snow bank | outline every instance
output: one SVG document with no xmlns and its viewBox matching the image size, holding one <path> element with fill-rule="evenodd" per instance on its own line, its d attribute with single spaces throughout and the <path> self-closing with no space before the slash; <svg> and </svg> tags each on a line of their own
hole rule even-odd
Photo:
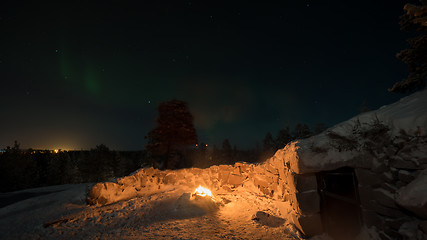
<svg viewBox="0 0 427 240">
<path fill-rule="evenodd" d="M 1 239 L 48 239 L 38 236 L 39 232 L 44 230 L 43 225 L 53 219 L 60 219 L 63 215 L 71 214 L 85 207 L 86 189 L 94 184 L 77 184 L 73 185 L 70 184 L 66 185 L 62 185 L 23 190 L 7 194 L 11 196 L 24 192 L 40 193 L 40 195 L 13 203 L 0 209 L 0 225 Z M 7 196 L 4 193 L 3 197 Z"/>
</svg>

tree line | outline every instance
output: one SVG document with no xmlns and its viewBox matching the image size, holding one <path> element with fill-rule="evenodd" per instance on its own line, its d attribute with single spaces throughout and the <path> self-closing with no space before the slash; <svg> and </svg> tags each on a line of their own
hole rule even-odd
<svg viewBox="0 0 427 240">
<path fill-rule="evenodd" d="M 117 177 L 127 175 L 141 167 L 146 159 L 146 151 L 140 151 L 129 152 L 121 151 L 113 151 L 102 144 L 90 150 L 83 151 L 62 151 L 21 149 L 19 143 L 15 141 L 14 146 L 6 148 L 4 152 L 0 153 L 0 192 L 8 192 L 22 189 L 64 184 L 73 184 L 87 182 L 96 182 L 105 181 Z"/>
<path fill-rule="evenodd" d="M 264 160 L 272 155 L 278 149 L 282 148 L 288 143 L 293 140 L 306 138 L 323 131 L 327 128 L 325 124 L 319 123 L 311 130 L 307 124 L 298 123 L 291 132 L 288 126 L 278 132 L 275 138 L 268 132 L 264 138 L 262 148 L 258 145 L 254 148 L 246 151 L 238 150 L 236 146 L 232 147 L 228 139 L 224 140 L 220 148 L 215 145 L 209 149 L 205 143 L 198 144 L 198 139 L 196 131 L 193 124 L 193 117 L 186 102 L 177 99 L 169 101 L 161 102 L 158 106 L 158 116 L 156 120 L 156 126 L 147 134 L 148 144 L 146 145 L 147 157 L 150 163 L 155 167 L 162 169 L 172 169 L 195 166 L 198 167 L 207 167 L 216 164 L 229 164 L 240 161 L 253 162 Z"/>
<path fill-rule="evenodd" d="M 197 141 L 195 130 L 190 132 L 190 140 L 181 140 L 185 135 L 178 137 L 173 135 L 181 130 L 188 131 L 180 125 L 180 120 L 169 119 L 168 126 L 162 126 L 166 129 L 175 129 L 168 132 L 159 128 L 149 132 L 148 136 L 163 133 L 171 134 L 171 136 L 160 136 L 149 139 L 145 149 L 140 151 L 112 151 L 103 143 L 89 150 L 73 151 L 63 151 L 22 149 L 16 140 L 12 147 L 7 147 L 0 155 L 0 192 L 8 192 L 22 189 L 65 184 L 74 184 L 88 182 L 98 182 L 110 180 L 116 177 L 126 176 L 142 167 L 153 167 L 161 169 L 173 169 L 194 167 L 205 168 L 213 165 L 230 164 L 237 162 L 260 162 L 272 156 L 276 150 L 283 147 L 289 142 L 295 139 L 308 137 L 327 127 L 322 124 L 317 124 L 313 131 L 305 124 L 297 124 L 292 132 L 287 127 L 279 131 L 274 139 L 271 133 L 267 133 L 262 142 L 262 146 L 258 143 L 252 149 L 246 150 L 238 149 L 236 145 L 232 145 L 228 139 L 224 139 L 220 146 L 213 145 L 209 146 L 204 143 L 193 143 Z M 192 121 L 191 112 L 180 109 L 180 114 L 185 113 L 187 120 L 191 120 L 191 124 L 186 126 L 192 129 Z M 168 118 L 175 114 L 169 113 Z M 173 141 L 182 141 L 177 144 Z M 168 104 L 168 101 L 161 104 Z"/>
</svg>

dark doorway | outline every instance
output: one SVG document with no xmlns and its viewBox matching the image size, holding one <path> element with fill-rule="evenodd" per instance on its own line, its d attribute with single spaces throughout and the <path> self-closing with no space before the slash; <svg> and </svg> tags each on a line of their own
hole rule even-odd
<svg viewBox="0 0 427 240">
<path fill-rule="evenodd" d="M 353 168 L 346 167 L 335 170 L 321 172 L 317 174 L 319 193 L 321 197 L 321 210 L 323 226 L 326 232 L 335 239 L 352 239 L 358 234 L 361 228 L 362 224 L 360 208 L 360 203 L 357 186 L 357 180 Z"/>
</svg>

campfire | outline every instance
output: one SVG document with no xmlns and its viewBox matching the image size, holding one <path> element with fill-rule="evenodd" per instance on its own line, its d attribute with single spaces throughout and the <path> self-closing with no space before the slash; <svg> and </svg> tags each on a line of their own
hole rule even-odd
<svg viewBox="0 0 427 240">
<path fill-rule="evenodd" d="M 217 211 L 222 204 L 221 199 L 216 199 L 210 190 L 200 185 L 192 192 L 185 192 L 178 198 L 176 202 L 175 213 L 181 216 L 199 216 Z"/>
<path fill-rule="evenodd" d="M 212 198 L 213 196 L 210 190 L 201 186 L 200 184 L 198 188 L 196 188 L 196 189 L 192 195 L 194 197 L 199 197 L 204 198 L 208 197 Z"/>
<path fill-rule="evenodd" d="M 216 203 L 220 204 L 220 200 L 216 198 L 208 188 L 202 187 L 200 184 L 199 187 L 195 189 L 195 190 L 190 196 L 190 200 L 192 200 L 196 202 Z"/>
</svg>

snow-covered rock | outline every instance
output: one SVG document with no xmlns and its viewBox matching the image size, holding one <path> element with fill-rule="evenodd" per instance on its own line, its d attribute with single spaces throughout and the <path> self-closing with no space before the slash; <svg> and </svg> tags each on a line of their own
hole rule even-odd
<svg viewBox="0 0 427 240">
<path fill-rule="evenodd" d="M 427 219 L 427 168 L 421 172 L 417 178 L 406 186 L 401 188 L 398 192 L 397 204 L 412 212 L 416 215 L 424 219 Z"/>
</svg>

